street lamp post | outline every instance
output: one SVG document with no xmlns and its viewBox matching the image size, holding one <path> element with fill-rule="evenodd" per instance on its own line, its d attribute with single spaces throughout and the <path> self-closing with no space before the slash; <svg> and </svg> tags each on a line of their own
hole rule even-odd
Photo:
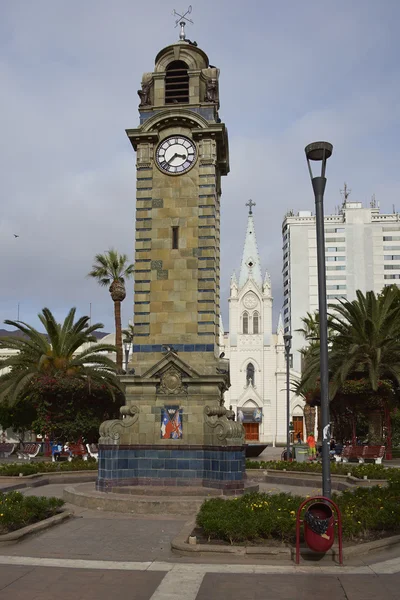
<svg viewBox="0 0 400 600">
<path fill-rule="evenodd" d="M 286 362 L 286 415 L 287 437 L 287 441 L 286 460 L 290 461 L 291 457 L 290 448 L 290 353 L 292 336 L 289 334 L 285 334 L 284 337 L 285 350 Z"/>
<path fill-rule="evenodd" d="M 317 249 L 318 286 L 319 316 L 320 358 L 321 417 L 322 433 L 322 478 L 323 496 L 331 498 L 330 450 L 330 430 L 329 397 L 328 350 L 327 308 L 326 287 L 325 252 L 324 213 L 323 202 L 326 183 L 325 171 L 327 159 L 332 155 L 333 145 L 327 142 L 314 142 L 305 147 L 305 152 L 315 198 Z M 313 177 L 310 161 L 321 161 L 321 175 Z"/>
<path fill-rule="evenodd" d="M 124 344 L 125 358 L 125 371 L 127 374 L 128 370 L 129 357 L 132 346 L 132 342 L 128 339 L 124 339 L 123 346 Z"/>
</svg>

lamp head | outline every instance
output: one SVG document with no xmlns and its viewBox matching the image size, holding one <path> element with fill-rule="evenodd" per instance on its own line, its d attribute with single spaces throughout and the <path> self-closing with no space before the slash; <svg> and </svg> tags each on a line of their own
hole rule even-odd
<svg viewBox="0 0 400 600">
<path fill-rule="evenodd" d="M 291 347 L 291 342 L 292 338 L 291 334 L 284 334 L 283 339 L 284 337 L 284 342 L 285 348 L 288 352 L 289 351 Z"/>
<path fill-rule="evenodd" d="M 328 158 L 332 155 L 333 149 L 333 145 L 328 142 L 320 141 L 309 144 L 305 147 L 305 151 L 309 170 L 311 179 L 314 179 L 311 168 L 310 161 L 317 161 L 321 162 L 321 177 L 325 177 L 326 162 Z"/>
</svg>

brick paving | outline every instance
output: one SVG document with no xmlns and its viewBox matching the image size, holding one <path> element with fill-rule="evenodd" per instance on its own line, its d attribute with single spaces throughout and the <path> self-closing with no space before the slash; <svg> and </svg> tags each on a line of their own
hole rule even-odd
<svg viewBox="0 0 400 600">
<path fill-rule="evenodd" d="M 220 600 L 306 600 L 325 597 L 330 600 L 398 600 L 400 587 L 400 575 L 387 575 L 383 576 L 363 575 L 328 576 L 314 575 L 276 575 L 238 574 L 230 575 L 210 573 L 205 575 L 195 600 L 209 600 L 214 598 Z"/>
<path fill-rule="evenodd" d="M 91 570 L 75 570 L 59 568 L 31 568 L 16 566 L 0 566 L 0 600 L 107 600 L 111 599 L 116 600 L 148 600 L 160 584 L 166 573 L 142 571 L 138 572 L 105 571 Z"/>
</svg>

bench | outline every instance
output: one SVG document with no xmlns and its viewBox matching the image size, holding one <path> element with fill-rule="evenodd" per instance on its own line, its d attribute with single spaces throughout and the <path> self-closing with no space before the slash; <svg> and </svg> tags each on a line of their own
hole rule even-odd
<svg viewBox="0 0 400 600">
<path fill-rule="evenodd" d="M 62 447 L 61 445 L 54 445 L 52 449 L 52 462 L 58 461 L 65 458 L 71 463 L 73 457 L 82 457 L 86 461 L 88 457 L 88 453 L 83 443 L 81 441 L 76 443 L 71 443 Z"/>
<path fill-rule="evenodd" d="M 74 457 L 82 457 L 85 462 L 88 458 L 88 452 L 83 443 L 84 442 L 76 442 L 78 443 L 73 443 L 69 444 L 69 450 L 71 454 L 71 459 Z"/>
<path fill-rule="evenodd" d="M 11 455 L 14 451 L 16 444 L 12 443 L 0 443 L 0 456 L 3 457 L 7 457 Z"/>
<path fill-rule="evenodd" d="M 33 458 L 36 457 L 39 452 L 41 447 L 41 443 L 25 443 L 22 448 L 23 449 L 18 450 L 17 453 L 18 458 L 22 458 L 29 461 Z"/>
<path fill-rule="evenodd" d="M 86 446 L 88 453 L 91 458 L 95 458 L 97 462 L 98 460 L 98 448 L 97 444 L 86 444 Z"/>
<path fill-rule="evenodd" d="M 376 464 L 381 464 L 385 453 L 385 446 L 345 446 L 343 449 L 342 454 L 338 456 L 335 456 L 336 461 L 345 463 L 352 459 L 357 459 L 360 464 L 364 463 L 366 459 L 370 459 L 374 460 Z"/>
</svg>

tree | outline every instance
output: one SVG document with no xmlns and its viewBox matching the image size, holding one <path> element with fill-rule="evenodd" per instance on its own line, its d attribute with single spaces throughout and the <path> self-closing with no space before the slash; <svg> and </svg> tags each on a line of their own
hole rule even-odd
<svg viewBox="0 0 400 600">
<path fill-rule="evenodd" d="M 31 428 L 32 424 L 38 424 L 32 428 L 39 433 L 59 432 L 62 430 L 66 435 L 81 428 L 80 436 L 93 431 L 95 422 L 97 427 L 105 412 L 113 411 L 116 398 L 121 399 L 122 395 L 119 382 L 115 372 L 117 365 L 104 353 L 115 352 L 115 346 L 98 343 L 93 333 L 104 325 L 100 323 L 88 326 L 89 317 L 85 316 L 75 320 L 76 309 L 72 308 L 62 324 L 57 323 L 49 308 L 44 308 L 42 313 L 38 315 L 46 333 L 42 333 L 24 322 L 6 320 L 5 323 L 19 330 L 24 337 L 1 338 L 0 348 L 17 351 L 0 361 L 0 395 L 1 407 L 0 414 L 1 422 L 18 430 Z M 47 425 L 42 430 L 39 426 L 45 421 Z M 87 425 L 82 428 L 84 421 Z"/>
<path fill-rule="evenodd" d="M 92 333 L 98 329 L 104 327 L 100 322 L 88 327 L 89 317 L 85 315 L 74 322 L 76 309 L 72 308 L 62 324 L 57 323 L 52 313 L 47 307 L 38 316 L 45 330 L 46 334 L 41 333 L 30 325 L 21 321 L 6 320 L 5 323 L 12 326 L 20 331 L 25 337 L 9 337 L 0 339 L 0 348 L 18 351 L 0 361 L 0 370 L 6 370 L 0 376 L 0 394 L 6 395 L 11 403 L 17 399 L 19 393 L 27 389 L 32 378 L 39 375 L 51 375 L 62 373 L 66 376 L 73 376 L 83 379 L 90 385 L 91 382 L 98 382 L 106 385 L 112 395 L 120 387 L 115 372 L 115 363 L 103 353 L 115 351 L 115 346 L 97 343 L 97 339 Z"/>
<path fill-rule="evenodd" d="M 37 413 L 36 409 L 28 398 L 24 397 L 14 404 L 10 405 L 7 399 L 4 399 L 0 404 L 0 424 L 3 430 L 4 431 L 10 428 L 18 435 L 20 442 L 24 441 L 26 432 L 32 430 L 32 424 L 37 417 Z"/>
<path fill-rule="evenodd" d="M 387 410 L 400 383 L 400 312 L 399 289 L 390 286 L 378 295 L 371 291 L 364 294 L 358 290 L 354 301 L 341 300 L 338 305 L 330 306 L 331 310 L 329 315 L 330 341 L 329 356 L 330 398 L 341 411 L 346 404 L 355 416 L 360 409 L 368 413 L 370 437 L 370 441 L 378 443 L 382 435 L 382 410 Z M 305 362 L 301 380 L 298 385 L 297 391 L 305 396 L 310 395 L 319 396 L 319 343 L 314 343 L 305 352 Z"/>
<path fill-rule="evenodd" d="M 119 408 L 123 403 L 123 394 L 117 391 L 115 401 L 110 395 L 105 385 L 92 382 L 89 388 L 84 381 L 76 377 L 66 377 L 61 373 L 53 376 L 40 377 L 32 380 L 28 399 L 36 411 L 36 417 L 32 424 L 31 430 L 63 443 L 68 442 L 75 442 L 83 436 L 88 443 L 97 442 L 100 423 L 110 418 L 118 418 Z"/>
<path fill-rule="evenodd" d="M 103 254 L 97 254 L 95 257 L 95 262 L 92 266 L 92 269 L 87 276 L 94 278 L 102 286 L 109 286 L 109 292 L 114 303 L 116 354 L 116 362 L 118 370 L 122 372 L 123 353 L 122 349 L 121 308 L 121 302 L 126 298 L 125 280 L 133 276 L 134 270 L 134 264 L 128 264 L 128 258 L 126 254 L 119 254 L 115 249 L 111 249 Z"/>
</svg>

